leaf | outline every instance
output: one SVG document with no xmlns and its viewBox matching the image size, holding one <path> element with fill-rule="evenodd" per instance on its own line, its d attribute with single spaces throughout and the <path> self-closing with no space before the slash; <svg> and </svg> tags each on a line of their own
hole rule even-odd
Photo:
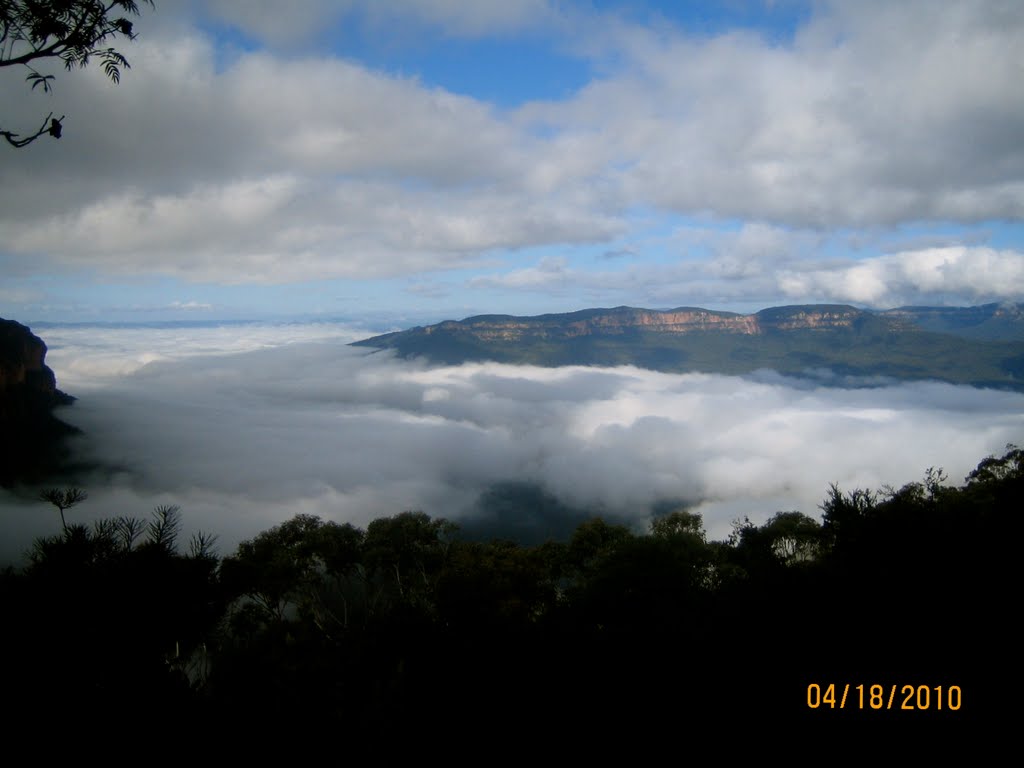
<svg viewBox="0 0 1024 768">
<path fill-rule="evenodd" d="M 104 73 L 116 84 L 120 82 L 120 68 L 123 67 L 126 69 L 131 68 L 125 56 L 112 49 L 108 49 L 102 52 L 103 64 Z"/>
<path fill-rule="evenodd" d="M 34 71 L 26 77 L 26 80 L 32 83 L 31 88 L 33 90 L 38 86 L 42 86 L 44 92 L 49 93 L 53 89 L 49 82 L 55 79 L 53 75 L 42 75 L 39 73 Z"/>
</svg>

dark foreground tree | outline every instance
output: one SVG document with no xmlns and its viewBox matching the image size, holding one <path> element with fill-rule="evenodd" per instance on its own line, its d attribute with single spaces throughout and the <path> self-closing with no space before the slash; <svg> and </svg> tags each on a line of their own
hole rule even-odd
<svg viewBox="0 0 1024 768">
<path fill-rule="evenodd" d="M 134 39 L 133 24 L 129 17 L 139 15 L 138 3 L 131 0 L 0 0 L 0 67 L 24 67 L 28 72 L 26 79 L 34 90 L 40 86 L 44 92 L 50 92 L 55 78 L 54 74 L 45 74 L 36 69 L 36 64 L 49 59 L 59 59 L 67 71 L 84 67 L 95 57 L 99 59 L 105 75 L 116 84 L 120 81 L 121 70 L 131 67 L 125 56 L 107 44 L 121 38 Z M 56 118 L 50 113 L 36 132 L 24 135 L 0 128 L 0 134 L 12 147 L 24 147 L 47 134 L 56 138 L 61 138 L 63 116 Z M 141 0 L 152 6 L 152 0 Z"/>
<path fill-rule="evenodd" d="M 40 500 L 45 501 L 53 505 L 59 511 L 64 532 L 66 533 L 68 528 L 64 512 L 72 507 L 88 498 L 87 493 L 79 488 L 67 488 L 63 489 L 51 488 L 40 492 L 39 496 Z"/>
<path fill-rule="evenodd" d="M 0 635 L 0 658 L 19 660 L 5 668 L 0 718 L 7 732 L 17 732 L 24 743 L 56 742 L 58 751 L 107 758 L 117 749 L 130 750 L 135 742 L 160 743 L 162 749 L 176 749 L 175 740 L 163 734 L 192 732 L 203 719 L 201 688 L 207 674 L 205 646 L 224 612 L 217 576 L 218 557 L 211 552 L 211 536 L 195 535 L 206 542 L 205 552 L 179 553 L 180 512 L 174 507 L 157 507 L 149 521 L 130 517 L 100 519 L 88 526 L 70 521 L 63 532 L 36 540 L 23 569 L 0 572 L 0 600 L 5 612 L 5 629 Z M 68 491 L 60 490 L 58 500 L 66 503 Z"/>
</svg>

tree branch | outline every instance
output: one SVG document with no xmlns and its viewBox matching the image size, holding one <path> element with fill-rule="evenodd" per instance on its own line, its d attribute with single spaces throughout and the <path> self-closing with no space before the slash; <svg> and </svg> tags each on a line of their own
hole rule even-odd
<svg viewBox="0 0 1024 768">
<path fill-rule="evenodd" d="M 101 44 L 120 38 L 135 39 L 132 22 L 126 16 L 139 16 L 139 3 L 134 0 L 0 0 L 0 68 L 22 66 L 29 70 L 28 80 L 32 90 L 41 85 L 44 92 L 51 92 L 54 75 L 39 73 L 30 63 L 36 60 L 57 58 L 63 61 L 66 70 L 85 68 L 95 55 L 101 59 L 104 74 L 116 84 L 120 81 L 121 70 L 131 68 L 127 58 L 112 47 L 100 48 Z M 24 135 L 7 130 L 0 130 L 0 137 L 15 148 L 25 147 L 44 135 L 61 138 L 63 117 L 53 120 L 52 113 L 34 134 Z M 116 9 L 123 12 L 123 16 L 111 17 Z M 154 0 L 142 0 L 149 6 L 154 6 Z"/>
<path fill-rule="evenodd" d="M 8 143 L 17 148 L 23 147 L 33 142 L 42 136 L 47 134 L 59 139 L 61 136 L 63 115 L 58 119 L 52 118 L 52 111 L 44 121 L 42 126 L 36 133 L 19 139 L 19 134 L 8 131 L 0 131 L 0 134 Z"/>
</svg>

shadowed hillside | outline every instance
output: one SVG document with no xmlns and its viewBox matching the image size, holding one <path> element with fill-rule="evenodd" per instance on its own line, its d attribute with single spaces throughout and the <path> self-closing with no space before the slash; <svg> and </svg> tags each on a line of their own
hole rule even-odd
<svg viewBox="0 0 1024 768">
<path fill-rule="evenodd" d="M 45 363 L 47 345 L 27 327 L 14 321 L 0 318 L 0 485 L 7 486 L 19 481 L 29 482 L 43 477 L 58 466 L 63 455 L 62 439 L 77 430 L 56 417 L 53 412 L 55 407 L 70 404 L 75 399 L 57 389 L 55 374 Z"/>
</svg>

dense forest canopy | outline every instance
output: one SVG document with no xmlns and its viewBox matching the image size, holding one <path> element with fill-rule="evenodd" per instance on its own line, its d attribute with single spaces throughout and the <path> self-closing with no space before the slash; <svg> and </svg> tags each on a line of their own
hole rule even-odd
<svg viewBox="0 0 1024 768">
<path fill-rule="evenodd" d="M 615 727 L 620 734 L 683 717 L 701 723 L 725 716 L 749 724 L 782 720 L 807 729 L 884 720 L 912 728 L 939 720 L 953 729 L 994 712 L 997 690 L 989 674 L 1007 664 L 1011 652 L 1008 605 L 1015 561 L 1010 531 L 1024 490 L 1024 450 L 1011 446 L 1003 456 L 985 458 L 960 486 L 947 485 L 940 470 L 928 470 L 923 481 L 876 490 L 828 488 L 818 518 L 796 511 L 779 512 L 760 525 L 738 519 L 727 541 L 707 540 L 701 517 L 681 508 L 654 520 L 645 534 L 595 517 L 579 525 L 568 539 L 527 547 L 503 540 L 467 540 L 451 522 L 408 511 L 360 528 L 303 514 L 266 530 L 221 558 L 210 535 L 198 534 L 185 546 L 178 540 L 182 513 L 175 507 L 157 507 L 149 521 L 122 517 L 85 526 L 74 522 L 74 506 L 87 500 L 78 488 L 42 494 L 65 518 L 62 532 L 35 541 L 27 567 L 4 572 L 0 587 L 11 627 L 3 640 L 6 657 L 23 660 L 7 679 L 12 718 L 25 724 L 56 693 L 79 727 L 90 729 L 116 719 L 130 729 L 158 717 L 169 727 L 304 729 L 314 739 L 357 726 L 367 754 L 386 763 L 415 743 L 385 739 L 395 729 L 422 737 L 442 727 L 507 736 L 528 724 L 543 729 Z M 929 687 L 930 704 L 911 712 L 877 707 L 809 707 L 811 685 L 848 684 Z M 671 712 L 658 699 L 666 689 L 676 692 Z M 967 650 L 981 636 L 988 650 L 981 656 Z"/>
</svg>

